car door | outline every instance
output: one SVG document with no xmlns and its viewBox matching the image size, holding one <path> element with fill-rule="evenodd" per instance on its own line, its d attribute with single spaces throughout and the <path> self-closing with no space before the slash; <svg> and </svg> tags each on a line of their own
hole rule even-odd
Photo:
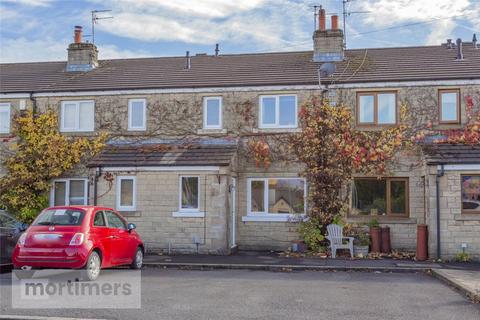
<svg viewBox="0 0 480 320">
<path fill-rule="evenodd" d="M 109 229 L 107 225 L 106 219 L 103 211 L 101 210 L 94 213 L 94 217 L 91 224 L 91 230 L 90 232 L 93 240 L 96 246 L 100 247 L 103 255 L 102 264 L 104 266 L 109 266 L 111 263 L 111 254 L 112 240 L 110 237 Z"/>
<path fill-rule="evenodd" d="M 112 262 L 117 265 L 120 264 L 129 263 L 133 256 L 133 253 L 130 252 L 130 234 L 127 229 L 127 225 L 125 221 L 118 215 L 112 211 L 105 211 L 109 229 L 109 234 L 111 241 L 111 246 Z"/>
</svg>

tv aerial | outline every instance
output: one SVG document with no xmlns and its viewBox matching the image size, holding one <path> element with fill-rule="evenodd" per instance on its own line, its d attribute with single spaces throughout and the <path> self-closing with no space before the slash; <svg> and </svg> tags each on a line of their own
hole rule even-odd
<svg viewBox="0 0 480 320">
<path fill-rule="evenodd" d="M 98 12 L 99 13 L 111 12 L 113 10 L 108 9 L 106 10 L 92 10 L 91 13 L 91 17 L 92 43 L 95 43 L 95 24 L 97 24 L 99 20 L 112 19 L 113 19 L 113 16 L 101 17 L 103 16 L 98 16 Z"/>
</svg>

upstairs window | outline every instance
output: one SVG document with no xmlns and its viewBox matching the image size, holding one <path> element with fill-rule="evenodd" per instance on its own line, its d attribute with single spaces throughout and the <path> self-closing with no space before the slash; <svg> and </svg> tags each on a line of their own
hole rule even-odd
<svg viewBox="0 0 480 320">
<path fill-rule="evenodd" d="M 396 92 L 376 92 L 370 93 L 357 93 L 357 124 L 362 125 L 389 125 L 396 124 L 397 120 L 397 115 Z"/>
<path fill-rule="evenodd" d="M 146 130 L 146 99 L 130 99 L 128 103 L 128 131 L 142 131 Z"/>
<path fill-rule="evenodd" d="M 90 132 L 94 131 L 94 101 L 63 101 L 61 105 L 60 132 Z"/>
<path fill-rule="evenodd" d="M 262 96 L 260 99 L 260 128 L 297 128 L 297 97 L 294 95 L 278 95 L 276 96 Z"/>
<path fill-rule="evenodd" d="M 11 112 L 11 107 L 9 103 L 0 103 L 0 133 L 10 133 Z"/>
<path fill-rule="evenodd" d="M 205 97 L 203 101 L 203 118 L 204 120 L 203 125 L 204 129 L 222 129 L 222 97 Z"/>
<path fill-rule="evenodd" d="M 439 105 L 440 123 L 449 124 L 456 124 L 460 123 L 460 91 L 457 89 L 450 89 L 448 90 L 439 90 Z"/>
</svg>

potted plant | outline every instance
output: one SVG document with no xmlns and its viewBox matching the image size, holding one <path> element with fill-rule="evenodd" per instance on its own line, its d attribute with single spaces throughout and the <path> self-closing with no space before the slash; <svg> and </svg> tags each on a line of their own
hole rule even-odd
<svg viewBox="0 0 480 320">
<path fill-rule="evenodd" d="M 370 238 L 370 236 L 368 232 L 367 232 L 363 229 L 359 229 L 356 233 L 354 241 L 354 255 L 361 258 L 367 257 L 369 252 Z"/>
</svg>

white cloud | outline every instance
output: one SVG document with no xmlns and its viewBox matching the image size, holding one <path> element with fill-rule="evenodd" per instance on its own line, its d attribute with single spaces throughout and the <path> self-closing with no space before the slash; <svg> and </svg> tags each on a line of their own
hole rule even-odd
<svg viewBox="0 0 480 320">
<path fill-rule="evenodd" d="M 49 38 L 38 40 L 31 40 L 24 37 L 14 39 L 7 39 L 2 42 L 2 50 L 0 50 L 0 60 L 2 63 L 17 62 L 53 61 L 66 61 L 67 57 L 67 47 L 66 43 L 69 43 L 68 39 L 54 40 L 56 39 Z M 116 46 L 112 45 L 101 45 L 99 48 L 99 59 L 105 59 L 128 58 L 142 57 L 149 56 L 148 52 L 140 51 L 126 50 L 120 49 Z"/>
<path fill-rule="evenodd" d="M 421 25 L 425 29 L 429 30 L 430 34 L 425 39 L 425 44 L 438 44 L 442 42 L 447 38 L 451 36 L 457 26 L 456 20 L 460 20 L 470 21 L 473 27 L 480 27 L 480 4 L 475 0 L 424 0 L 420 1 L 416 0 L 399 0 L 395 1 L 385 0 L 367 0 L 355 3 L 355 9 L 370 11 L 364 18 L 363 24 L 371 28 L 376 29 L 387 28 L 395 25 L 422 22 L 429 22 Z"/>
<path fill-rule="evenodd" d="M 38 6 L 45 7 L 50 5 L 53 1 L 54 0 L 1 0 L 4 1 L 6 3 L 10 3 L 22 5 L 31 6 Z"/>
<path fill-rule="evenodd" d="M 158 0 L 124 0 L 120 1 L 102 0 L 103 5 L 112 7 L 114 18 L 98 25 L 101 30 L 115 35 L 140 40 L 152 42 L 161 41 L 177 41 L 196 44 L 210 44 L 221 41 L 225 41 L 240 44 L 247 42 L 260 48 L 275 48 L 307 41 L 311 39 L 311 30 L 306 30 L 306 26 L 310 25 L 310 19 L 307 24 L 305 17 L 311 17 L 310 9 L 306 3 L 286 0 L 242 0 L 236 1 L 202 0 L 193 2 L 185 0 L 170 1 Z"/>
</svg>

